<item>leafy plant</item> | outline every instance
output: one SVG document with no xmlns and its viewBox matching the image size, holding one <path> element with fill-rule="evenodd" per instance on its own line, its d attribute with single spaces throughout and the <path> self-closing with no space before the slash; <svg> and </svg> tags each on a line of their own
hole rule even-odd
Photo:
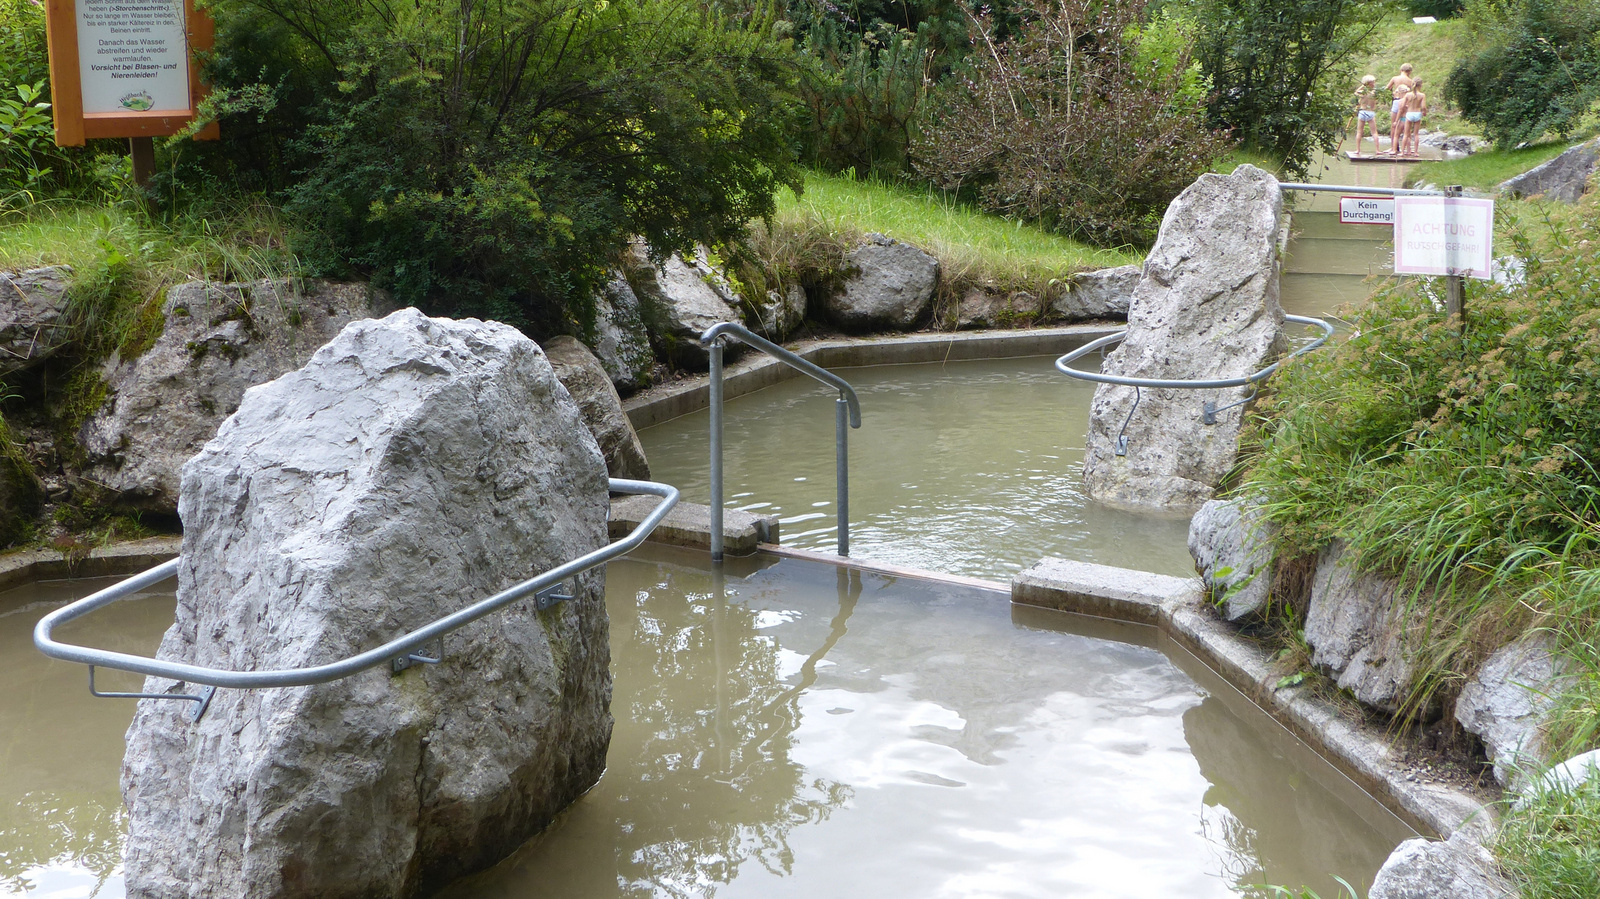
<svg viewBox="0 0 1600 899">
<path fill-rule="evenodd" d="M 1316 151 L 1334 152 L 1339 129 L 1348 114 L 1349 65 L 1381 24 L 1385 6 L 1349 0 L 1197 0 L 1195 8 L 1201 38 L 1195 54 L 1213 87 L 1208 110 L 1213 127 L 1227 127 L 1247 147 L 1281 157 L 1286 172 L 1304 172 Z"/>
<path fill-rule="evenodd" d="M 14 96 L 0 96 L 0 207 L 8 193 L 28 195 L 42 184 L 52 169 L 43 165 L 48 153 L 53 150 L 54 130 L 48 102 L 43 99 L 44 85 L 42 81 L 32 85 L 20 84 L 13 86 Z"/>
<path fill-rule="evenodd" d="M 925 136 L 915 144 L 917 169 L 941 188 L 971 192 L 982 208 L 1105 245 L 1149 243 L 1170 200 L 1227 149 L 1227 139 L 1205 127 L 1189 59 L 1189 31 L 1142 29 L 1143 2 L 1105 4 L 1087 0 L 1030 0 L 1016 8 L 1021 22 L 1013 38 L 1005 39 L 992 14 L 974 14 L 972 21 L 970 68 L 944 82 L 934 93 Z M 1170 44 L 1166 53 L 1140 55 L 1140 34 L 1158 34 Z"/>
<path fill-rule="evenodd" d="M 1575 131 L 1588 109 L 1600 98 L 1600 0 L 1512 0 L 1473 5 L 1468 18 L 1475 50 L 1458 61 L 1445 86 L 1445 95 L 1460 107 L 1464 118 L 1481 126 L 1486 136 L 1505 149 L 1552 132 L 1564 139 Z"/>
</svg>

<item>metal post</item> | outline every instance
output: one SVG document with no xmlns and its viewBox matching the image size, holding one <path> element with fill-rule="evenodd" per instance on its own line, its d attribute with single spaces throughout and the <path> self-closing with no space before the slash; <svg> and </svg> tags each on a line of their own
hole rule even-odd
<svg viewBox="0 0 1600 899">
<path fill-rule="evenodd" d="M 710 475 L 711 487 L 710 506 L 711 556 L 713 563 L 722 563 L 724 555 L 722 438 L 723 432 L 723 340 L 717 337 L 709 346 L 710 364 Z"/>
<path fill-rule="evenodd" d="M 836 402 L 836 473 L 838 554 L 842 557 L 849 557 L 848 464 L 848 402 L 842 391 Z"/>
<path fill-rule="evenodd" d="M 1456 322 L 1455 326 L 1458 334 L 1464 333 L 1466 323 L 1464 307 L 1464 286 L 1462 276 L 1455 274 L 1453 267 L 1447 277 L 1446 309 L 1447 319 L 1454 318 Z M 1462 196 L 1463 190 L 1462 186 L 1457 185 L 1445 187 L 1445 194 L 1447 198 L 1458 198 Z"/>
</svg>

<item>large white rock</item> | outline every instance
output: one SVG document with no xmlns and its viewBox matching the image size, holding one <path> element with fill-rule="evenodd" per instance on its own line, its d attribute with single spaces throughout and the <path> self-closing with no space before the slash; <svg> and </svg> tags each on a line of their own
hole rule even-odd
<svg viewBox="0 0 1600 899">
<path fill-rule="evenodd" d="M 1554 159 L 1501 183 L 1498 190 L 1512 196 L 1544 196 L 1550 199 L 1573 204 L 1587 191 L 1589 182 L 1600 162 L 1600 137 L 1569 149 Z"/>
<path fill-rule="evenodd" d="M 649 385 L 655 361 L 637 297 L 625 276 L 619 272 L 613 272 L 609 281 L 596 295 L 596 337 L 592 349 L 617 389 L 630 392 Z"/>
<path fill-rule="evenodd" d="M 1136 264 L 1078 273 L 1070 278 L 1065 289 L 1052 294 L 1050 309 L 1055 318 L 1067 321 L 1121 319 L 1127 317 L 1132 298 L 1142 278 L 1142 268 Z"/>
<path fill-rule="evenodd" d="M 71 334 L 66 322 L 69 269 L 62 265 L 25 270 L 0 272 L 0 378 L 29 368 L 53 355 L 69 341 Z"/>
<path fill-rule="evenodd" d="M 538 346 L 503 324 L 429 319 L 409 308 L 381 320 L 352 323 L 299 370 L 248 392 L 238 410 L 183 471 L 177 619 L 159 648 L 163 658 L 242 670 L 313 666 L 368 649 L 606 542 L 607 481 L 601 454 Z M 442 664 L 416 666 L 395 677 L 385 666 L 315 687 L 219 691 L 199 724 L 190 723 L 188 703 L 142 700 L 129 733 L 122 788 L 130 820 L 125 860 L 128 894 L 135 897 L 409 897 L 492 864 L 537 832 L 600 776 L 611 731 L 609 657 L 601 571 L 578 577 L 575 599 L 542 613 L 523 601 L 444 638 Z M 151 677 L 146 690 L 165 691 L 173 684 Z"/>
<path fill-rule="evenodd" d="M 872 232 L 847 255 L 847 264 L 854 272 L 842 289 L 827 296 L 823 305 L 827 318 L 848 332 L 909 331 L 928 317 L 939 276 L 939 260 L 914 246 Z"/>
<path fill-rule="evenodd" d="M 669 256 L 659 267 L 649 263 L 647 246 L 636 242 L 629 263 L 630 281 L 644 306 L 643 313 L 659 356 L 683 368 L 705 370 L 708 366 L 708 351 L 698 342 L 702 333 L 714 325 L 725 321 L 742 322 L 737 298 L 728 282 L 712 265 L 707 251 L 702 246 L 693 258 L 687 260 L 677 255 Z M 731 340 L 728 344 L 728 359 L 743 345 Z"/>
<path fill-rule="evenodd" d="M 1516 893 L 1500 875 L 1493 855 L 1465 830 L 1460 830 L 1445 841 L 1433 841 L 1419 838 L 1405 841 L 1393 851 L 1375 877 L 1367 899 L 1506 899 Z"/>
<path fill-rule="evenodd" d="M 1481 737 L 1498 783 L 1510 784 L 1519 771 L 1538 769 L 1545 761 L 1539 726 L 1565 684 L 1565 664 L 1554 652 L 1554 639 L 1546 632 L 1531 633 L 1491 654 L 1463 687 L 1455 706 L 1455 717 L 1464 729 Z"/>
<path fill-rule="evenodd" d="M 1279 267 L 1277 241 L 1282 203 L 1277 179 L 1258 168 L 1243 164 L 1231 176 L 1204 174 L 1170 204 L 1129 308 L 1127 338 L 1105 358 L 1103 372 L 1150 379 L 1223 379 L 1241 377 L 1257 371 L 1284 350 L 1283 313 L 1278 299 Z M 1241 408 L 1222 412 L 1216 425 L 1202 424 L 1202 404 L 1209 399 L 1224 407 L 1244 397 L 1245 389 L 1140 389 L 1135 410 L 1135 387 L 1101 384 L 1093 399 L 1084 465 L 1084 485 L 1090 498 L 1119 507 L 1192 513 L 1208 500 L 1237 459 Z M 1116 455 L 1117 439 L 1126 420 L 1126 455 Z"/>
<path fill-rule="evenodd" d="M 1313 648 L 1311 663 L 1334 677 L 1338 685 L 1369 706 L 1391 713 L 1399 711 L 1413 690 L 1418 669 L 1415 656 L 1425 610 L 1411 607 L 1404 589 L 1394 579 L 1356 569 L 1345 544 L 1336 540 L 1318 556 L 1304 629 L 1304 639 Z"/>
<path fill-rule="evenodd" d="M 137 359 L 113 360 L 104 375 L 109 386 L 107 402 L 85 422 L 78 437 L 89 458 L 88 476 L 119 493 L 121 503 L 166 514 L 177 513 L 180 467 L 213 436 L 224 419 L 237 408 L 247 388 L 264 383 L 302 365 L 349 322 L 372 314 L 368 286 L 314 281 L 298 286 L 278 280 L 245 284 L 187 283 L 171 288 L 163 306 L 164 330 L 153 346 Z"/>
<path fill-rule="evenodd" d="M 620 397 L 600 362 L 583 343 L 570 336 L 558 336 L 542 343 L 542 347 L 562 384 L 577 403 L 586 423 L 602 451 L 610 477 L 629 479 L 649 479 L 650 472 L 643 446 L 622 407 Z"/>
<path fill-rule="evenodd" d="M 1238 499 L 1208 501 L 1191 519 L 1187 544 L 1192 558 L 1213 602 L 1217 603 L 1226 621 L 1240 621 L 1266 609 L 1271 595 L 1274 555 L 1270 531 L 1255 506 Z"/>
</svg>

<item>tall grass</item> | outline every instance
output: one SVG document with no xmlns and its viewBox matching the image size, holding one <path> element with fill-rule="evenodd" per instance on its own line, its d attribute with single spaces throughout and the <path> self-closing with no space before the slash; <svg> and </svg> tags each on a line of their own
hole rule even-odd
<svg viewBox="0 0 1600 899">
<path fill-rule="evenodd" d="M 161 217 L 129 205 L 91 205 L 70 201 L 44 202 L 0 217 L 0 269 L 19 269 L 60 264 L 71 267 L 68 321 L 87 359 L 118 350 L 126 354 L 140 351 L 160 333 L 160 307 L 168 287 L 186 280 L 242 281 L 300 276 L 299 262 L 289 248 L 290 227 L 276 209 L 264 203 L 236 199 L 233 203 Z"/>
<path fill-rule="evenodd" d="M 1591 779 L 1581 784 L 1568 786 L 1536 784 L 1526 799 L 1513 806 L 1504 818 L 1495 848 L 1503 867 L 1519 885 L 1522 899 L 1592 899 L 1600 894 L 1600 779 Z"/>
</svg>

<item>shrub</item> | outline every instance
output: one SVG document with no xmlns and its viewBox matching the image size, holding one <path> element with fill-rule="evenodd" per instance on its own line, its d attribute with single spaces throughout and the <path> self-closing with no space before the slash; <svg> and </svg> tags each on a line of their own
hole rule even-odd
<svg viewBox="0 0 1600 899">
<path fill-rule="evenodd" d="M 1338 132 L 1349 113 L 1350 64 L 1381 23 L 1385 6 L 1349 0 L 1198 0 L 1196 7 L 1201 37 L 1196 56 L 1213 86 L 1208 112 L 1213 126 L 1229 128 L 1246 147 L 1282 157 L 1285 171 L 1303 173 L 1317 150 L 1332 153 L 1337 148 Z"/>
<path fill-rule="evenodd" d="M 528 0 L 360 4 L 332 12 L 318 0 L 231 0 L 219 7 L 222 87 L 239 91 L 247 79 L 271 93 L 271 102 L 238 117 L 242 134 L 262 143 L 248 158 L 264 185 L 286 185 L 287 208 L 318 236 L 303 247 L 313 270 L 356 269 L 403 301 L 450 314 L 486 315 L 538 330 L 586 318 L 593 288 L 630 234 L 642 234 L 659 253 L 730 241 L 752 220 L 772 213 L 777 186 L 800 183 L 793 159 L 795 59 L 771 10 L 759 9 L 737 20 L 677 0 Z"/>
<path fill-rule="evenodd" d="M 1464 118 L 1482 127 L 1485 135 L 1503 149 L 1536 139 L 1551 131 L 1564 139 L 1578 127 L 1586 112 L 1600 96 L 1600 0 L 1514 0 L 1504 3 L 1485 3 L 1472 6 L 1468 19 L 1475 49 L 1458 61 L 1445 86 L 1445 96 L 1459 107 Z"/>
<path fill-rule="evenodd" d="M 886 25 L 859 37 L 832 20 L 821 20 L 808 33 L 804 53 L 815 62 L 800 87 L 807 111 L 806 154 L 808 164 L 829 172 L 852 170 L 863 175 L 874 173 L 888 177 L 901 174 L 909 168 L 909 151 L 916 134 L 917 116 L 930 82 L 933 55 L 924 34 L 914 34 Z"/>
<path fill-rule="evenodd" d="M 1101 244 L 1146 243 L 1153 239 L 1167 203 L 1227 149 L 1227 140 L 1204 126 L 1198 78 L 1188 58 L 1193 34 L 1180 22 L 1165 19 L 1141 31 L 1142 2 L 1103 4 L 1087 0 L 1031 0 L 1023 6 L 1017 37 L 1003 40 L 989 15 L 974 16 L 970 67 L 935 90 L 926 135 L 915 144 L 917 169 L 942 188 L 974 192 L 981 207 Z M 1166 52 L 1140 53 L 1141 34 Z"/>
</svg>

